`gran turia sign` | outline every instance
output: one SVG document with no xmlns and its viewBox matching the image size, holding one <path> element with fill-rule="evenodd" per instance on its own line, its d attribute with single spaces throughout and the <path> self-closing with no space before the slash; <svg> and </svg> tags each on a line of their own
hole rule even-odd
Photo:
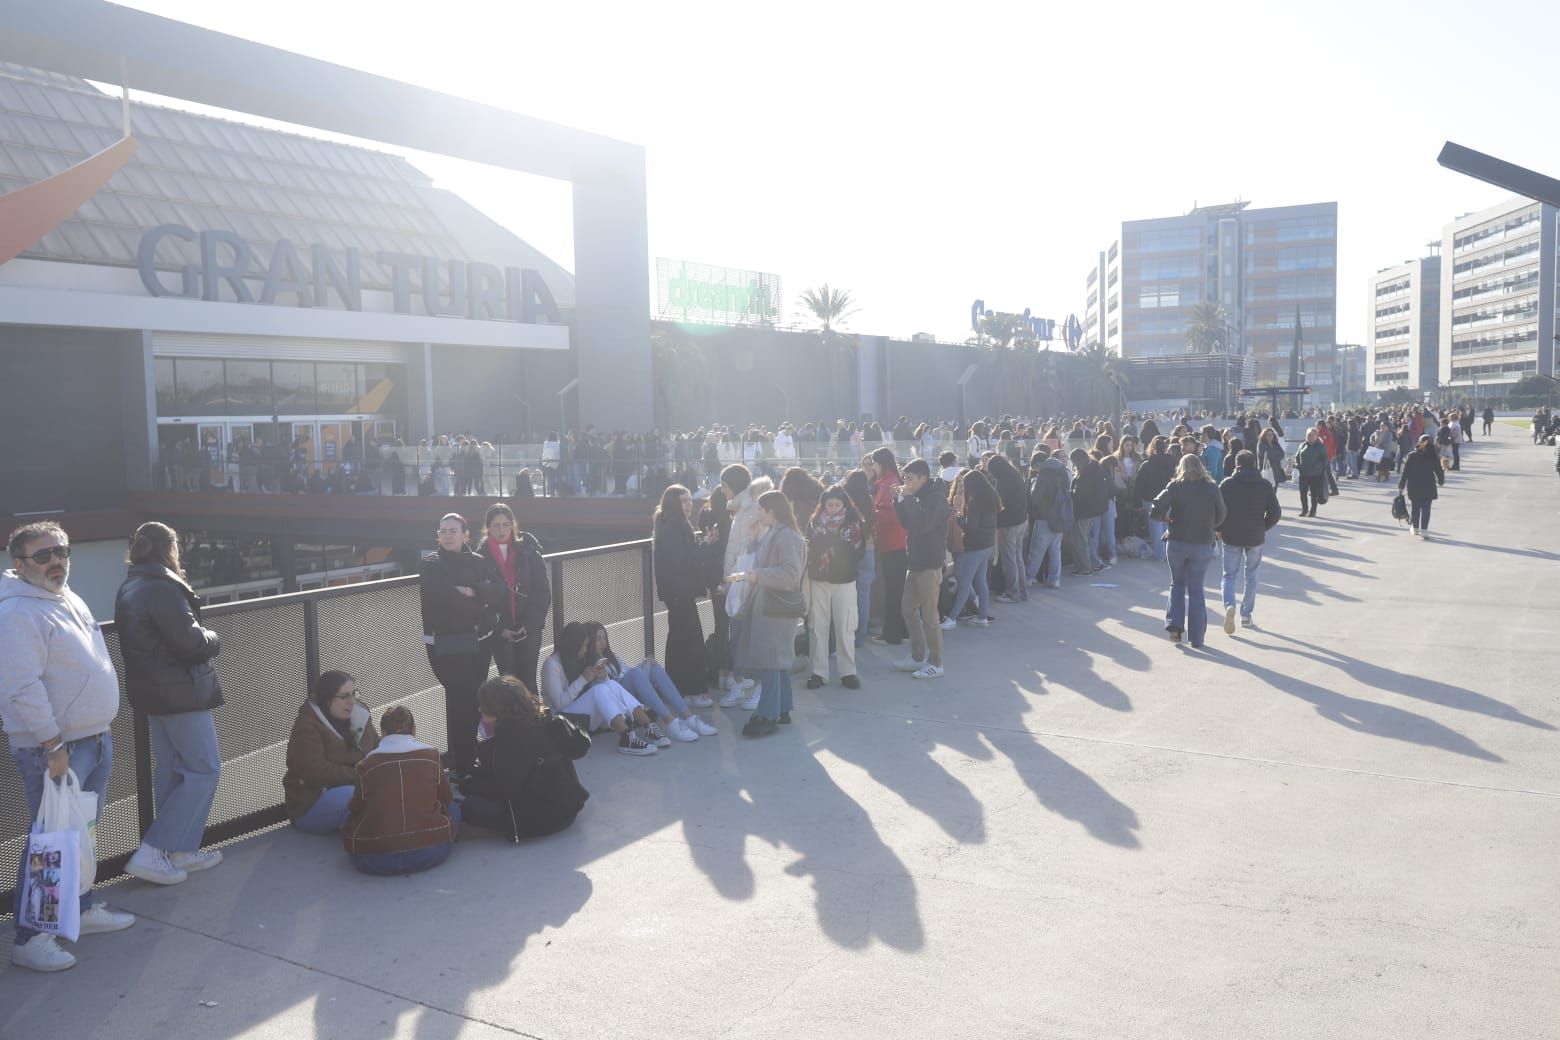
<svg viewBox="0 0 1560 1040">
<path fill-rule="evenodd" d="M 361 256 L 357 248 L 337 250 L 318 244 L 310 245 L 306 264 L 290 239 L 277 240 L 268 257 L 261 257 L 243 237 L 226 230 L 195 231 L 182 225 L 164 224 L 146 231 L 139 244 L 137 260 L 141 281 L 150 295 L 215 301 L 230 299 L 242 303 L 278 304 L 283 296 L 290 296 L 299 307 L 328 307 L 333 296 L 338 305 L 352 311 L 362 311 Z M 440 261 L 433 257 L 380 251 L 374 257 L 390 274 L 392 308 L 396 313 L 462 317 L 477 320 L 529 323 L 562 323 L 555 300 L 538 270 L 458 260 L 447 261 L 448 289 L 439 289 Z M 171 285 L 157 267 L 158 244 L 171 238 L 198 246 L 199 263 L 182 263 L 177 269 L 177 283 Z M 265 275 L 257 297 L 246 279 L 252 260 L 259 258 Z"/>
</svg>

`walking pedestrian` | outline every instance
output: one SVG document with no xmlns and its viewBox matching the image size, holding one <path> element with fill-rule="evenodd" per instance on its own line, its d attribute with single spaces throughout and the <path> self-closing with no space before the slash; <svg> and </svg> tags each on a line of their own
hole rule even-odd
<svg viewBox="0 0 1560 1040">
<path fill-rule="evenodd" d="M 1416 450 L 1407 455 L 1398 484 L 1399 491 L 1406 493 L 1410 506 L 1411 529 L 1414 535 L 1428 540 L 1431 504 L 1438 496 L 1438 486 L 1444 486 L 1444 470 L 1435 445 L 1428 433 L 1420 437 Z"/>
<path fill-rule="evenodd" d="M 1315 517 L 1317 506 L 1326 502 L 1326 477 L 1328 466 L 1327 450 L 1315 428 L 1306 430 L 1306 442 L 1299 450 L 1296 456 L 1296 464 L 1301 506 L 1300 517 Z"/>
<path fill-rule="evenodd" d="M 201 850 L 201 844 L 218 785 L 221 761 L 213 710 L 225 702 L 213 662 L 221 647 L 217 633 L 202 625 L 199 601 L 183 576 L 176 531 L 162 523 L 148 522 L 139 526 L 130 544 L 128 573 L 115 598 L 115 625 L 125 666 L 125 688 L 132 705 L 147 717 L 153 751 L 155 818 L 125 868 L 130 875 L 157 884 L 177 884 L 191 872 L 212 868 L 223 860 L 220 850 Z"/>
<path fill-rule="evenodd" d="M 1200 456 L 1187 453 L 1179 462 L 1176 476 L 1154 500 L 1152 510 L 1155 516 L 1167 524 L 1167 552 L 1171 581 L 1170 597 L 1165 627 L 1173 642 L 1179 643 L 1185 632 L 1193 649 L 1200 649 L 1204 643 L 1207 621 L 1204 584 L 1212 557 L 1216 530 L 1225 520 L 1226 508 L 1218 488 L 1208 476 Z"/>
<path fill-rule="evenodd" d="M 120 704 L 118 680 L 103 636 L 84 601 L 68 587 L 71 545 L 63 527 L 45 520 L 24 525 L 11 532 L 8 549 L 13 567 L 0 575 L 0 719 L 26 801 L 26 834 L 37 821 L 46 782 L 59 782 L 69 770 L 76 775 L 83 791 L 95 795 L 100 819 L 113 762 L 111 726 Z M 77 959 L 50 934 L 37 932 L 24 924 L 22 893 L 28 858 L 27 842 L 22 842 L 13 909 L 15 930 L 11 964 L 34 971 L 54 973 L 74 966 Z M 134 915 L 110 910 L 90 889 L 79 896 L 80 935 L 119 931 L 134 925 Z"/>
<path fill-rule="evenodd" d="M 1234 634 L 1237 608 L 1236 585 L 1244 569 L 1244 589 L 1238 605 L 1240 621 L 1244 627 L 1254 627 L 1253 615 L 1264 548 L 1265 534 L 1277 524 L 1282 514 L 1276 491 L 1259 473 L 1255 453 L 1243 450 L 1236 455 L 1234 472 L 1218 486 L 1226 508 L 1225 520 L 1216 530 L 1222 544 L 1224 625 L 1225 634 Z"/>
</svg>

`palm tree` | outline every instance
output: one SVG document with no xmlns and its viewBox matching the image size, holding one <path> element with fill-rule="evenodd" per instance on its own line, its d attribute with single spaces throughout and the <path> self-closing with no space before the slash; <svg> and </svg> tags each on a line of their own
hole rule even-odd
<svg viewBox="0 0 1560 1040">
<path fill-rule="evenodd" d="M 850 290 L 831 289 L 825 282 L 820 288 L 803 290 L 798 301 L 819 321 L 821 330 L 825 332 L 832 331 L 835 324 L 840 323 L 860 309 L 855 307 Z"/>
<path fill-rule="evenodd" d="M 1079 388 L 1082 396 L 1086 397 L 1097 412 L 1112 412 L 1120 410 L 1125 401 L 1128 373 L 1125 362 L 1111 350 L 1102 344 L 1095 344 L 1076 354 L 1080 364 Z"/>
<path fill-rule="evenodd" d="M 991 343 L 996 349 L 1005 350 L 1011 346 L 1016 348 L 1027 347 L 1035 343 L 1033 335 L 1025 320 L 1020 315 L 988 312 L 981 316 L 979 337 L 982 341 Z"/>
<path fill-rule="evenodd" d="M 1188 353 L 1204 354 L 1225 353 L 1229 350 L 1227 316 L 1222 306 L 1213 302 L 1193 304 L 1185 326 L 1185 340 Z"/>
</svg>

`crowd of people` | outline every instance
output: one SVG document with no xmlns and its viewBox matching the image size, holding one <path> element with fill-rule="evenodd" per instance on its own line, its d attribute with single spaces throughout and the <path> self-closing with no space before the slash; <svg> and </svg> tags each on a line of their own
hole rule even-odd
<svg viewBox="0 0 1560 1040">
<path fill-rule="evenodd" d="M 1064 570 L 1088 577 L 1133 556 L 1166 564 L 1171 588 L 1164 627 L 1172 640 L 1200 649 L 1206 638 L 1205 572 L 1221 556 L 1225 633 L 1253 625 L 1265 536 L 1282 518 L 1277 489 L 1296 479 L 1301 517 L 1312 517 L 1345 480 L 1398 477 L 1415 534 L 1428 538 L 1431 505 L 1471 436 L 1472 411 L 1405 406 L 1286 420 L 1250 416 L 1078 418 L 1065 422 L 984 420 L 956 433 L 948 425 L 866 432 L 838 423 L 822 468 L 730 461 L 664 486 L 652 523 L 655 587 L 669 618 L 664 661 L 620 659 L 603 622 L 579 619 L 561 627 L 549 658 L 538 661 L 553 599 L 541 545 L 502 500 L 487 507 L 479 531 L 457 512 L 442 515 L 419 575 L 423 644 L 444 696 L 446 750 L 419 740 L 412 712 L 398 703 L 374 719 L 349 672 L 329 669 L 316 680 L 291 729 L 281 787 L 288 819 L 303 833 L 339 835 L 351 864 L 367 874 L 400 874 L 433 868 L 448 857 L 463 824 L 518 840 L 567 828 L 589 798 L 573 767 L 598 731 L 614 732 L 618 752 L 641 758 L 718 732 L 706 714 L 716 706 L 749 710 L 743 736 L 768 737 L 793 720 L 792 673 L 806 673 L 806 688 L 862 688 L 855 654 L 868 640 L 904 649 L 892 668 L 924 682 L 945 676 L 944 634 L 962 625 L 981 630 L 997 620 L 993 607 L 1063 587 Z M 133 877 L 168 886 L 221 863 L 221 852 L 200 848 L 222 765 L 212 710 L 223 703 L 217 634 L 202 624 L 200 601 L 183 576 L 177 532 L 155 521 L 136 530 L 114 613 L 129 701 L 148 718 L 154 758 L 155 819 L 125 868 Z M 100 629 L 69 584 L 70 538 L 57 523 L 42 521 L 19 527 L 8 540 L 13 569 L 0 576 L 0 715 L 35 819 L 45 783 L 70 773 L 102 803 L 113 759 L 110 725 L 119 710 L 119 682 Z M 75 956 L 22 918 L 20 883 L 14 964 L 45 972 L 72 967 Z M 125 929 L 135 918 L 95 902 L 90 890 L 81 896 L 81 935 Z M 705 634 L 698 603 L 710 598 L 714 631 Z"/>
</svg>

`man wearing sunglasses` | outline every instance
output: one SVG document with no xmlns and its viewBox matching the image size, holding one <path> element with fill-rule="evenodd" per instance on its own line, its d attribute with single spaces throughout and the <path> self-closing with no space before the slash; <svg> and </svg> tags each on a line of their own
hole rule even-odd
<svg viewBox="0 0 1560 1040">
<path fill-rule="evenodd" d="M 70 545 L 66 532 L 55 522 L 38 522 L 16 529 L 8 541 L 13 568 L 0 575 L 0 696 L 0 718 L 29 803 L 29 829 L 39 810 L 45 784 L 73 770 L 84 791 L 96 793 L 100 811 L 112 767 L 111 724 L 119 709 L 118 681 L 101 632 L 83 600 L 68 588 Z M 16 935 L 12 957 L 13 965 L 39 971 L 60 971 L 73 966 L 77 960 L 52 937 L 21 926 L 19 872 Z M 122 930 L 131 926 L 136 918 L 94 903 L 91 891 L 80 897 L 82 935 Z"/>
</svg>

